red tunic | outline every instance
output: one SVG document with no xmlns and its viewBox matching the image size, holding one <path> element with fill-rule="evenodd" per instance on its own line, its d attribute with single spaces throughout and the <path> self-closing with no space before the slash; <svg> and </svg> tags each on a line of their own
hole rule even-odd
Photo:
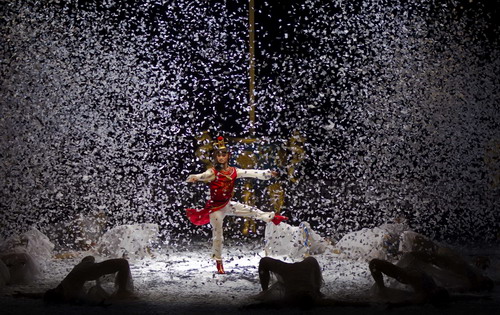
<svg viewBox="0 0 500 315">
<path fill-rule="evenodd" d="M 223 208 L 229 203 L 233 195 L 234 186 L 237 175 L 236 169 L 234 167 L 230 167 L 225 171 L 218 171 L 214 168 L 215 179 L 210 182 L 210 198 L 206 203 L 204 209 L 186 209 L 187 216 L 192 223 L 196 225 L 203 225 L 209 223 L 210 221 L 209 217 L 210 213 L 214 212 Z"/>
</svg>

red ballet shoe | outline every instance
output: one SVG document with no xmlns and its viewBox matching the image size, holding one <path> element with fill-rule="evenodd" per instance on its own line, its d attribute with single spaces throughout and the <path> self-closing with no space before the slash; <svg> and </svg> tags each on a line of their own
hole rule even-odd
<svg viewBox="0 0 500 315">
<path fill-rule="evenodd" d="M 223 266 L 222 260 L 216 260 L 217 272 L 220 274 L 225 274 L 225 272 Z"/>
<path fill-rule="evenodd" d="M 275 215 L 273 219 L 271 220 L 275 225 L 279 225 L 282 221 L 288 220 L 288 217 L 279 215 Z"/>
</svg>

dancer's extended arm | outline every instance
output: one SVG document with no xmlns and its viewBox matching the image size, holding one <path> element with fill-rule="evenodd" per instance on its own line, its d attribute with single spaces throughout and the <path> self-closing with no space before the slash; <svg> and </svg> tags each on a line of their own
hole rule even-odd
<svg viewBox="0 0 500 315">
<path fill-rule="evenodd" d="M 273 177 L 275 177 L 279 174 L 275 171 L 269 170 L 270 169 L 265 170 L 247 169 L 238 169 L 237 167 L 237 177 L 240 178 L 254 178 L 264 180 L 268 180 L 272 178 Z"/>
<path fill-rule="evenodd" d="M 211 168 L 209 169 L 203 173 L 197 174 L 193 174 L 189 175 L 186 181 L 187 182 L 196 182 L 198 181 L 209 182 L 215 179 L 215 175 L 213 169 Z"/>
</svg>

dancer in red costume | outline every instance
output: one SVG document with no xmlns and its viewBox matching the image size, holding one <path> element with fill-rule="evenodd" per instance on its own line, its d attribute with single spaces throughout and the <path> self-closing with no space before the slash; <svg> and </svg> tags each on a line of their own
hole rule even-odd
<svg viewBox="0 0 500 315">
<path fill-rule="evenodd" d="M 218 273 L 224 274 L 222 259 L 223 229 L 223 220 L 226 215 L 236 216 L 251 217 L 267 222 L 272 222 L 276 225 L 287 218 L 283 216 L 277 215 L 273 212 L 264 212 L 256 208 L 237 202 L 231 200 L 233 193 L 236 178 L 254 178 L 267 180 L 278 175 L 276 171 L 266 170 L 240 169 L 229 166 L 229 162 L 230 154 L 227 148 L 223 137 L 218 137 L 218 141 L 214 144 L 216 165 L 203 173 L 191 175 L 187 178 L 187 182 L 209 182 L 210 190 L 210 198 L 206 203 L 204 209 L 186 209 L 189 220 L 196 225 L 202 225 L 210 223 L 212 227 L 213 246 L 212 247 L 212 257 L 216 260 Z"/>
</svg>

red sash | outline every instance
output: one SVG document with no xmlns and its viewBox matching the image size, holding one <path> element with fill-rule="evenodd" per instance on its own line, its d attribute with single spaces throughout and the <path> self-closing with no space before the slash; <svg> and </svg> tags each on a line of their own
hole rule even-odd
<svg viewBox="0 0 500 315">
<path fill-rule="evenodd" d="M 210 198 L 206 203 L 204 209 L 186 209 L 186 214 L 191 222 L 196 225 L 203 225 L 210 222 L 209 214 L 223 208 L 229 203 L 233 195 L 234 186 L 237 175 L 236 169 L 234 167 L 230 167 L 225 171 L 218 171 L 214 169 L 215 179 L 210 184 Z"/>
</svg>

